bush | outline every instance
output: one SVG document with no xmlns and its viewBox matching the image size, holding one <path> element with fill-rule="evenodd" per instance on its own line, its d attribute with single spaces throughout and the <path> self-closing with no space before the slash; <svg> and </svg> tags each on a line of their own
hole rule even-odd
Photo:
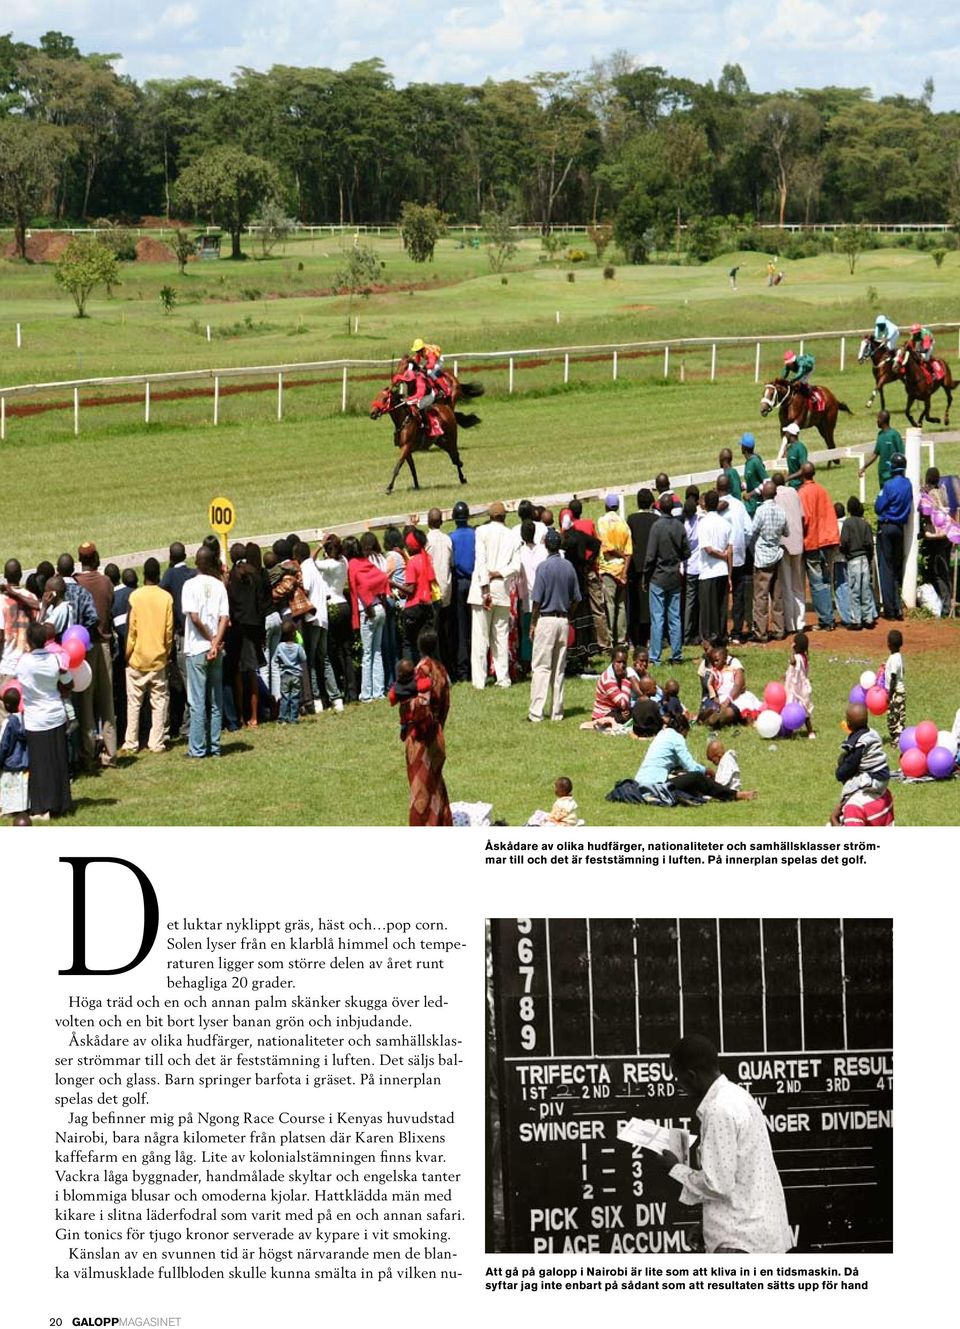
<svg viewBox="0 0 960 1329">
<path fill-rule="evenodd" d="M 615 277 L 616 270 L 614 266 L 608 264 L 603 269 L 603 277 L 607 280 L 613 280 Z"/>
<path fill-rule="evenodd" d="M 567 251 L 567 258 L 569 262 L 579 263 L 585 261 L 587 257 L 586 253 L 582 250 L 578 248 L 572 248 Z"/>
<path fill-rule="evenodd" d="M 109 247 L 88 236 L 80 236 L 71 240 L 55 267 L 54 276 L 55 282 L 69 292 L 74 299 L 78 318 L 84 318 L 86 302 L 97 285 L 105 284 L 109 293 L 118 282 L 117 259 Z"/>
<path fill-rule="evenodd" d="M 168 285 L 164 285 L 159 292 L 159 298 L 165 315 L 171 313 L 175 306 L 177 297 L 175 289 Z"/>
<path fill-rule="evenodd" d="M 571 283 L 575 282 L 575 273 L 571 271 L 566 273 L 566 280 Z"/>
<path fill-rule="evenodd" d="M 720 219 L 716 217 L 692 217 L 688 223 L 685 234 L 685 245 L 688 256 L 698 262 L 707 262 L 726 248 Z"/>
<path fill-rule="evenodd" d="M 109 250 L 118 261 L 134 261 L 136 257 L 136 239 L 129 231 L 115 227 L 97 232 L 97 240 Z"/>
<path fill-rule="evenodd" d="M 400 230 L 403 246 L 415 263 L 433 262 L 436 241 L 446 232 L 445 217 L 434 204 L 420 205 L 406 200 L 401 206 Z"/>
<path fill-rule="evenodd" d="M 509 280 L 507 276 L 502 275 L 500 279 L 500 283 L 504 286 L 508 285 Z"/>
<path fill-rule="evenodd" d="M 653 223 L 653 210 L 647 195 L 637 186 L 620 203 L 614 223 L 614 236 L 627 261 L 634 264 L 646 262 L 650 247 L 650 229 Z"/>
<path fill-rule="evenodd" d="M 259 288 L 247 287 L 249 288 L 241 288 L 240 294 L 244 300 L 255 301 L 262 295 L 262 290 Z"/>
<path fill-rule="evenodd" d="M 938 270 L 941 268 L 947 253 L 946 249 L 942 248 L 938 248 L 933 250 L 931 255 Z"/>
</svg>

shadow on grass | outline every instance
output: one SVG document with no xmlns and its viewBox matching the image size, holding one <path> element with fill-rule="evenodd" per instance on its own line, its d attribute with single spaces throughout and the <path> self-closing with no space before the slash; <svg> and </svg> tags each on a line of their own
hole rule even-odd
<svg viewBox="0 0 960 1329">
<path fill-rule="evenodd" d="M 121 800 L 113 798 L 77 797 L 73 799 L 73 807 L 75 811 L 85 808 L 97 808 L 117 805 Z"/>
</svg>

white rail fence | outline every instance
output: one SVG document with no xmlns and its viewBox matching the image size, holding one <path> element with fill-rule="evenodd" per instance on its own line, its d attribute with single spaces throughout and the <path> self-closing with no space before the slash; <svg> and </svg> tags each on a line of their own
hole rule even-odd
<svg viewBox="0 0 960 1329">
<path fill-rule="evenodd" d="M 716 381 L 718 350 L 739 347 L 754 347 L 753 382 L 760 383 L 762 346 L 774 343 L 797 345 L 802 353 L 807 342 L 837 342 L 840 373 L 847 371 L 847 341 L 859 341 L 864 335 L 863 329 L 765 334 L 754 336 L 712 336 L 628 342 L 450 353 L 445 358 L 458 376 L 462 365 L 507 364 L 507 392 L 512 395 L 516 389 L 515 367 L 531 361 L 561 364 L 563 384 L 569 383 L 571 362 L 609 360 L 611 380 L 618 380 L 623 358 L 663 354 L 663 379 L 670 376 L 671 351 L 680 352 L 679 381 L 685 381 L 685 350 L 710 351 L 710 381 Z M 338 372 L 339 409 L 342 414 L 348 410 L 350 373 L 368 377 L 373 369 L 392 370 L 395 359 L 375 359 L 345 359 L 174 371 L 0 386 L 0 441 L 7 439 L 7 402 L 48 393 L 71 393 L 71 400 L 44 409 L 73 409 L 73 435 L 80 435 L 81 392 L 105 388 L 143 388 L 144 424 L 151 422 L 151 390 L 165 385 L 197 383 L 210 384 L 212 392 L 212 423 L 220 423 L 221 384 L 226 380 L 276 378 L 276 419 L 283 421 L 285 387 L 295 375 Z M 957 331 L 960 355 L 960 321 L 931 325 L 939 333 Z M 100 405 L 95 397 L 90 405 Z"/>
</svg>

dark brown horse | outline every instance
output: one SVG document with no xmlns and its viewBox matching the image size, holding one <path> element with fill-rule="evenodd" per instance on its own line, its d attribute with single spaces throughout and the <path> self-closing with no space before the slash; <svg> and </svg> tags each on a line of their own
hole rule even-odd
<svg viewBox="0 0 960 1329">
<path fill-rule="evenodd" d="M 410 468 L 414 490 L 420 487 L 412 454 L 436 446 L 447 454 L 456 468 L 461 485 L 467 483 L 463 470 L 457 442 L 458 427 L 468 429 L 480 423 L 479 416 L 454 411 L 446 402 L 435 406 L 431 410 L 442 425 L 442 434 L 433 437 L 418 415 L 406 404 L 396 386 L 384 388 L 371 404 L 370 417 L 375 420 L 386 414 L 389 415 L 394 426 L 394 444 L 400 452 L 386 492 L 391 493 L 400 470 L 405 462 Z"/>
<path fill-rule="evenodd" d="M 449 369 L 445 367 L 440 371 L 440 377 L 437 383 L 438 390 L 438 401 L 445 401 L 455 409 L 461 399 L 471 400 L 483 395 L 485 389 L 481 383 L 461 380 Z M 403 373 L 409 365 L 413 363 L 413 357 L 405 354 L 398 362 L 397 373 Z"/>
<path fill-rule="evenodd" d="M 939 378 L 922 361 L 910 343 L 906 343 L 897 351 L 896 360 L 897 370 L 902 377 L 907 395 L 906 416 L 911 426 L 922 425 L 925 419 L 932 423 L 941 423 L 940 418 L 930 415 L 930 402 L 933 395 L 942 388 L 946 397 L 946 406 L 943 419 L 944 426 L 949 425 L 949 415 L 952 402 L 952 390 L 956 385 L 946 361 L 938 356 L 932 363 L 943 368 Z M 918 422 L 914 420 L 910 409 L 915 401 L 923 402 L 923 408 Z"/>
<path fill-rule="evenodd" d="M 870 409 L 879 391 L 881 407 L 885 409 L 884 388 L 888 383 L 899 381 L 894 362 L 895 355 L 889 348 L 885 340 L 879 340 L 870 334 L 862 339 L 857 357 L 858 363 L 863 363 L 867 358 L 871 360 L 875 386 L 865 405 Z"/>
<path fill-rule="evenodd" d="M 829 389 L 822 387 L 809 387 L 807 395 L 799 390 L 796 385 L 779 378 L 765 385 L 760 408 L 761 416 L 766 417 L 773 409 L 778 409 L 781 431 L 790 423 L 795 422 L 802 429 L 813 427 L 819 431 L 828 449 L 836 449 L 834 434 L 839 411 L 852 414 L 846 403 L 839 401 Z M 838 460 L 827 465 L 840 465 Z"/>
</svg>

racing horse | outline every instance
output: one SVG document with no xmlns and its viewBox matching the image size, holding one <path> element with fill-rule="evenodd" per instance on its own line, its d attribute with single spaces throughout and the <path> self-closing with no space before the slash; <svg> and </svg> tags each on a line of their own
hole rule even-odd
<svg viewBox="0 0 960 1329">
<path fill-rule="evenodd" d="M 937 379 L 908 342 L 898 350 L 896 357 L 897 370 L 902 377 L 907 395 L 906 416 L 912 426 L 922 425 L 925 420 L 934 423 L 941 423 L 940 418 L 930 415 L 930 402 L 934 393 L 943 387 L 946 398 L 946 406 L 942 423 L 948 427 L 950 409 L 952 402 L 952 390 L 956 385 L 946 361 L 939 357 L 933 361 L 942 367 L 942 375 Z M 914 420 L 910 409 L 916 401 L 923 402 L 923 408 L 918 422 Z"/>
<path fill-rule="evenodd" d="M 824 387 L 810 387 L 808 395 L 802 393 L 792 384 L 781 378 L 765 384 L 760 406 L 760 415 L 765 418 L 773 409 L 778 409 L 781 433 L 788 423 L 796 422 L 801 429 L 813 427 L 818 430 L 828 449 L 834 450 L 836 446 L 834 435 L 839 411 L 853 414 L 846 403 L 839 401 L 831 391 Z M 828 466 L 839 465 L 839 460 L 828 462 Z"/>
<path fill-rule="evenodd" d="M 444 400 L 455 409 L 461 399 L 471 400 L 484 395 L 484 386 L 478 382 L 461 381 L 450 369 L 444 367 L 440 372 L 439 378 L 436 382 L 438 400 Z M 397 364 L 397 373 L 401 375 L 414 360 L 410 355 L 403 355 Z"/>
<path fill-rule="evenodd" d="M 371 404 L 370 418 L 376 420 L 389 414 L 394 427 L 394 445 L 401 450 L 385 493 L 391 493 L 401 468 L 405 462 L 410 469 L 414 489 L 420 488 L 413 457 L 414 452 L 425 451 L 435 445 L 447 454 L 456 468 L 460 484 L 467 484 L 458 447 L 458 428 L 470 429 L 480 423 L 480 416 L 455 411 L 449 404 L 441 403 L 431 408 L 442 428 L 442 432 L 434 437 L 407 404 L 397 386 L 393 385 L 383 389 Z"/>
<path fill-rule="evenodd" d="M 878 393 L 880 394 L 881 407 L 885 409 L 885 403 L 883 390 L 886 385 L 899 379 L 895 364 L 895 353 L 890 350 L 885 340 L 878 339 L 869 334 L 862 339 L 857 358 L 858 363 L 863 363 L 867 358 L 871 360 L 875 386 L 866 403 L 867 410 L 871 407 Z"/>
</svg>

